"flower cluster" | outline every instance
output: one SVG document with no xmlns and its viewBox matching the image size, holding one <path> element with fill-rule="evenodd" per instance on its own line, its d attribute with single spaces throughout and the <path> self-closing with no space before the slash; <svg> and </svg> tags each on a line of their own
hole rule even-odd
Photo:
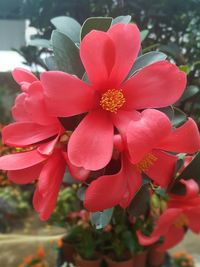
<svg viewBox="0 0 200 267">
<path fill-rule="evenodd" d="M 176 127 L 171 119 L 164 112 L 162 108 L 172 106 L 182 95 L 186 86 L 186 75 L 176 66 L 166 60 L 160 60 L 138 69 L 134 72 L 133 68 L 141 49 L 140 38 L 140 32 L 135 24 L 118 23 L 111 26 L 107 31 L 93 30 L 88 33 L 80 43 L 79 55 L 85 70 L 84 78 L 80 79 L 75 75 L 57 70 L 42 72 L 39 79 L 31 73 L 26 70 L 18 68 L 13 71 L 13 77 L 20 86 L 22 91 L 17 97 L 11 112 L 15 121 L 3 129 L 3 142 L 12 147 L 20 147 L 24 151 L 0 157 L 0 169 L 7 170 L 9 179 L 18 184 L 27 184 L 37 180 L 37 184 L 33 199 L 33 203 L 42 220 L 47 220 L 55 207 L 57 196 L 61 186 L 66 168 L 73 178 L 85 185 L 84 206 L 88 211 L 95 212 L 104 210 L 119 205 L 123 208 L 127 208 L 142 185 L 143 178 L 147 176 L 151 184 L 167 189 L 174 178 L 174 174 L 180 153 L 192 155 L 200 149 L 200 138 L 197 126 L 193 119 L 189 118 L 182 124 Z M 177 197 L 172 198 L 167 209 L 160 218 L 161 222 L 170 216 L 172 224 L 166 226 L 163 235 L 167 236 L 167 231 L 175 231 L 174 225 L 185 225 L 188 217 L 193 216 L 192 212 L 185 212 L 181 205 L 186 202 L 187 194 L 181 198 Z M 197 185 L 193 186 L 191 180 L 189 184 L 185 183 L 190 198 L 197 195 Z M 150 237 L 155 242 L 161 235 L 159 223 Z M 141 236 L 141 243 L 146 244 L 150 243 L 146 238 Z M 182 228 L 180 227 L 176 239 L 181 238 Z M 196 231 L 196 225 L 189 226 Z"/>
</svg>

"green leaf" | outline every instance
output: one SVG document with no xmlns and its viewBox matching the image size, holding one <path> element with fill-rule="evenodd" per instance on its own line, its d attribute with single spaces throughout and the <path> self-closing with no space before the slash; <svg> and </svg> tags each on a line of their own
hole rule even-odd
<svg viewBox="0 0 200 267">
<path fill-rule="evenodd" d="M 101 212 L 96 212 L 91 214 L 91 221 L 92 225 L 93 225 L 97 228 L 95 229 L 100 229 L 104 228 L 108 223 L 109 225 L 110 220 L 111 220 L 114 209 L 115 208 L 109 208 L 111 209 L 107 209 Z"/>
<path fill-rule="evenodd" d="M 49 71 L 50 70 L 58 70 L 58 67 L 55 61 L 55 57 L 54 56 L 50 56 L 46 58 L 45 57 L 44 61 Z"/>
<path fill-rule="evenodd" d="M 62 33 L 56 30 L 54 30 L 52 34 L 51 40 L 55 57 L 56 62 L 58 67 L 60 71 L 63 71 L 68 73 L 77 75 L 81 79 L 84 73 L 84 69 L 79 55 L 79 50 L 71 39 Z"/>
<path fill-rule="evenodd" d="M 170 120 L 171 122 L 173 120 L 174 116 L 174 110 L 172 106 L 169 106 L 167 107 L 156 109 L 164 113 Z"/>
<path fill-rule="evenodd" d="M 30 40 L 28 43 L 29 46 L 33 46 L 47 48 L 51 48 L 51 44 L 49 40 L 45 39 L 32 39 L 34 40 Z"/>
<path fill-rule="evenodd" d="M 124 231 L 122 234 L 122 238 L 125 245 L 129 251 L 129 252 L 133 253 L 135 251 L 136 245 L 136 240 L 135 240 L 132 232 L 128 230 Z"/>
<path fill-rule="evenodd" d="M 188 180 L 190 179 L 194 179 L 198 184 L 200 187 L 200 151 L 191 162 L 176 179 L 174 185 L 171 187 L 170 192 L 181 195 L 185 193 L 185 186 L 180 183 L 178 183 L 180 179 Z"/>
<path fill-rule="evenodd" d="M 183 102 L 191 98 L 197 94 L 199 93 L 199 87 L 192 85 L 190 87 L 189 85 L 183 94 L 180 100 L 179 101 L 179 102 Z"/>
<path fill-rule="evenodd" d="M 178 108 L 174 108 L 174 116 L 172 122 L 173 126 L 177 128 L 178 127 L 179 127 L 184 124 L 187 120 L 187 118 L 186 114 L 179 109 Z"/>
<path fill-rule="evenodd" d="M 81 30 L 81 40 L 92 30 L 97 30 L 104 31 L 106 32 L 110 27 L 112 23 L 112 18 L 110 17 L 93 17 L 89 18 L 84 22 L 82 27 Z M 97 41 L 98 43 L 98 40 Z"/>
<path fill-rule="evenodd" d="M 80 40 L 80 35 L 81 25 L 74 19 L 70 17 L 64 16 L 58 16 L 60 17 L 56 17 L 52 19 L 51 18 L 51 22 L 56 28 L 58 30 L 69 37 L 73 42 L 78 43 Z"/>
<path fill-rule="evenodd" d="M 130 214 L 137 217 L 141 215 L 144 215 L 147 211 L 149 207 L 150 199 L 149 187 L 149 183 L 144 183 L 136 194 L 128 208 L 128 210 L 129 214 Z"/>
<path fill-rule="evenodd" d="M 180 64 L 179 69 L 187 74 L 189 74 L 191 70 L 190 66 L 188 65 L 181 65 Z"/>
<path fill-rule="evenodd" d="M 119 16 L 113 19 L 112 25 L 118 24 L 119 23 L 128 24 L 131 20 L 131 16 L 129 15 L 125 15 L 127 16 Z"/>
<path fill-rule="evenodd" d="M 178 160 L 177 160 L 174 172 L 174 176 L 176 176 L 179 170 L 180 170 L 184 163 L 186 154 L 185 153 L 182 153 L 178 154 Z"/>
<path fill-rule="evenodd" d="M 140 37 L 142 43 L 144 40 L 145 40 L 149 33 L 149 30 L 143 30 L 140 32 Z"/>
<path fill-rule="evenodd" d="M 136 72 L 140 69 L 144 67 L 159 61 L 165 60 L 167 57 L 167 55 L 161 52 L 153 51 L 155 52 L 150 52 L 143 55 L 137 58 L 133 66 L 128 75 L 128 79 L 130 77 Z"/>
</svg>

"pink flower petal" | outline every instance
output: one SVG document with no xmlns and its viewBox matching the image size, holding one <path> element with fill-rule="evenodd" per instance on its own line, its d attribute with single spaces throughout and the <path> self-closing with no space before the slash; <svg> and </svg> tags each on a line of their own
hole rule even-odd
<svg viewBox="0 0 200 267">
<path fill-rule="evenodd" d="M 189 118 L 188 121 L 178 128 L 173 131 L 157 146 L 161 149 L 173 152 L 177 152 L 194 153 L 200 150 L 200 137 L 197 125 L 196 124 L 193 119 Z"/>
<path fill-rule="evenodd" d="M 107 33 L 100 31 L 94 31 L 94 30 L 87 34 L 84 38 L 80 45 L 80 55 L 88 76 L 90 81 L 95 87 L 97 89 L 111 89 L 109 88 L 105 88 L 108 79 L 113 67 L 115 58 L 115 47 L 113 42 Z"/>
<path fill-rule="evenodd" d="M 22 86 L 22 90 L 27 91 L 27 89 L 28 85 L 38 80 L 37 77 L 27 70 L 22 68 L 16 68 L 12 73 L 12 75 L 15 81 Z"/>
<path fill-rule="evenodd" d="M 161 140 L 170 133 L 171 128 L 171 124 L 167 116 L 161 112 L 157 110 L 150 109 L 142 112 L 142 116 L 140 120 L 130 122 L 127 131 L 127 138 L 128 148 L 132 163 L 134 164 L 142 160 L 146 154 L 148 154 L 157 144 Z"/>
<path fill-rule="evenodd" d="M 157 251 L 162 251 L 164 252 L 174 246 L 178 244 L 184 237 L 185 233 L 183 227 L 178 228 L 173 225 L 172 225 L 169 230 L 169 233 L 164 236 L 164 243 L 160 245 L 157 249 Z"/>
<path fill-rule="evenodd" d="M 69 159 L 72 164 L 78 167 L 82 167 L 88 170 L 97 170 L 102 168 L 106 166 L 106 165 L 110 160 L 112 155 L 113 145 L 113 138 L 114 140 L 113 131 L 113 126 L 108 113 L 101 111 L 95 111 L 89 113 L 82 121 L 75 130 L 72 134 L 69 140 L 68 147 L 68 153 Z"/>
<path fill-rule="evenodd" d="M 59 123 L 57 118 L 55 117 L 49 116 L 49 112 L 47 110 L 45 106 L 44 95 L 42 86 L 40 82 L 38 81 L 39 82 L 35 82 L 30 85 L 27 96 L 25 99 L 24 104 L 24 108 L 26 109 L 26 113 L 28 113 L 29 117 L 33 121 L 38 124 L 43 125 L 47 125 L 57 123 Z"/>
<path fill-rule="evenodd" d="M 199 221 L 200 215 L 200 205 L 195 207 L 194 207 L 184 210 L 184 213 L 187 217 L 189 222 L 188 226 L 194 233 L 199 234 L 200 232 L 200 225 Z"/>
<path fill-rule="evenodd" d="M 150 65 L 142 69 L 123 84 L 122 88 L 126 101 L 123 108 L 130 110 L 134 109 L 155 108 L 163 107 L 168 106 L 176 102 L 181 96 L 185 88 L 186 84 L 186 77 L 185 73 L 181 72 L 175 65 L 170 63 L 166 61 L 161 61 Z"/>
<path fill-rule="evenodd" d="M 174 176 L 175 165 L 177 160 L 177 157 L 171 154 L 168 154 L 164 152 L 157 150 L 152 150 L 152 153 L 151 153 L 155 158 L 155 162 L 154 160 L 152 164 L 147 170 L 143 171 L 157 184 L 164 188 L 166 188 L 169 184 L 173 178 Z"/>
<path fill-rule="evenodd" d="M 115 61 L 109 79 L 111 83 L 112 84 L 118 87 L 127 76 L 139 52 L 140 48 L 140 34 L 139 30 L 135 24 L 116 24 L 109 29 L 108 32 L 109 37 L 111 38 L 114 44 L 115 48 Z"/>
<path fill-rule="evenodd" d="M 41 81 L 44 88 L 45 99 L 47 108 L 50 115 L 60 117 L 71 116 L 86 112 L 92 108 L 95 104 L 94 96 L 94 92 L 91 87 L 75 76 L 63 72 L 55 71 L 50 71 L 48 72 L 43 72 L 41 75 Z"/>
<path fill-rule="evenodd" d="M 80 181 L 83 181 L 87 179 L 90 173 L 90 171 L 85 169 L 81 167 L 77 167 L 72 164 L 69 160 L 68 155 L 66 152 L 63 152 L 63 155 L 66 161 L 70 175 L 74 178 Z"/>
<path fill-rule="evenodd" d="M 27 94 L 26 93 L 22 93 L 20 94 L 16 97 L 14 106 L 12 108 L 12 115 L 15 120 L 19 122 L 29 122 L 31 121 L 31 117 L 30 119 L 28 112 L 27 114 L 25 107 L 24 106 L 25 100 L 27 96 Z"/>
<path fill-rule="evenodd" d="M 28 168 L 44 161 L 48 158 L 47 157 L 42 155 L 35 150 L 31 150 L 33 151 L 22 152 L 24 153 L 18 153 L 2 156 L 0 159 L 0 169 L 5 170 L 19 170 L 23 169 Z"/>
<path fill-rule="evenodd" d="M 57 143 L 59 139 L 60 135 L 58 134 L 54 139 L 50 141 L 40 145 L 39 147 L 38 145 L 37 151 L 42 154 L 45 155 L 50 155 L 52 154 Z"/>
<path fill-rule="evenodd" d="M 31 183 L 38 178 L 43 166 L 43 162 L 38 164 L 37 164 L 33 166 L 23 169 L 19 170 L 12 170 L 7 172 L 8 178 L 13 182 L 17 184 L 27 184 Z"/>
<path fill-rule="evenodd" d="M 34 203 L 34 207 L 40 214 L 40 219 L 43 220 L 47 220 L 50 216 L 55 206 L 57 198 L 62 182 L 66 165 L 66 163 L 62 155 L 61 150 L 57 149 L 48 160 L 44 166 L 41 172 L 39 179 L 37 190 L 35 191 L 33 203 Z"/>
<path fill-rule="evenodd" d="M 37 143 L 55 135 L 59 132 L 60 128 L 59 124 L 55 124 L 44 126 L 40 125 L 30 122 L 17 122 L 9 125 L 3 128 L 3 142 L 8 145 L 15 146 L 23 147 L 29 145 Z"/>
</svg>

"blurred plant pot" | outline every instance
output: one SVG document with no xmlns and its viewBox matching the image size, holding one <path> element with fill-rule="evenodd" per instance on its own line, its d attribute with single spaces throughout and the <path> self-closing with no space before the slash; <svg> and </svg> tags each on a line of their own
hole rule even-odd
<svg viewBox="0 0 200 267">
<path fill-rule="evenodd" d="M 62 240 L 62 247 L 63 257 L 65 260 L 65 261 L 69 262 L 74 263 L 74 260 L 75 250 L 72 244 L 71 244 L 67 242 Z"/>
<path fill-rule="evenodd" d="M 147 258 L 148 251 L 146 249 L 145 251 L 139 252 L 133 255 L 133 266 L 138 267 L 144 267 L 146 266 Z"/>
<path fill-rule="evenodd" d="M 102 259 L 100 257 L 96 259 L 92 260 L 89 260 L 83 259 L 80 255 L 76 255 L 74 258 L 75 266 L 78 267 L 100 267 L 100 266 Z"/>
<path fill-rule="evenodd" d="M 165 261 L 166 253 L 167 252 L 161 252 L 156 250 L 156 247 L 154 247 L 150 249 L 148 255 L 148 264 L 152 267 L 158 267 L 163 265 Z"/>
<path fill-rule="evenodd" d="M 108 266 L 109 267 L 131 267 L 135 266 L 133 260 L 133 258 L 127 259 L 129 260 L 119 261 L 115 261 L 110 258 L 111 257 L 106 257 L 105 259 Z"/>
</svg>

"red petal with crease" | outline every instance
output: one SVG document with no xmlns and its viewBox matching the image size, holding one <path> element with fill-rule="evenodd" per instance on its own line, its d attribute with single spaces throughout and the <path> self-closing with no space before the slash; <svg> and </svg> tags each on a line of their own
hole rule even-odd
<svg viewBox="0 0 200 267">
<path fill-rule="evenodd" d="M 17 146 L 22 147 L 36 143 L 44 140 L 55 135 L 59 132 L 60 127 L 58 124 L 54 124 L 45 126 L 40 125 L 30 122 L 17 122 L 9 125 L 3 128 L 3 142 L 8 145 L 13 146 Z"/>
<path fill-rule="evenodd" d="M 57 135 L 54 139 L 49 142 L 43 144 L 38 147 L 37 150 L 38 152 L 44 155 L 50 155 L 52 154 L 57 143 L 59 139 L 60 135 Z"/>
<path fill-rule="evenodd" d="M 134 121 L 129 124 L 127 131 L 127 138 L 128 148 L 132 163 L 134 164 L 142 160 L 146 154 L 150 152 L 157 144 L 161 140 L 170 133 L 171 128 L 171 124 L 167 116 L 161 112 L 157 110 L 150 109 L 142 112 L 141 114 L 142 116 L 140 120 Z"/>
<path fill-rule="evenodd" d="M 41 73 L 41 81 L 44 88 L 45 99 L 49 114 L 59 117 L 71 116 L 86 112 L 93 108 L 95 104 L 94 96 L 94 92 L 91 87 L 75 76 L 63 72 L 57 71 L 50 71 Z"/>
<path fill-rule="evenodd" d="M 40 175 L 37 190 L 35 191 L 34 198 L 34 205 L 35 209 L 39 212 L 41 221 L 42 220 L 47 220 L 50 216 L 55 206 L 57 198 L 63 178 L 65 169 L 66 167 L 66 163 L 61 152 L 58 148 L 49 159 L 43 168 Z"/>
<path fill-rule="evenodd" d="M 160 245 L 157 249 L 157 251 L 161 251 L 165 252 L 165 251 L 179 243 L 184 237 L 184 231 L 183 227 L 179 228 L 178 228 L 173 225 L 169 228 L 169 232 L 164 237 L 164 243 Z"/>
<path fill-rule="evenodd" d="M 96 89 L 109 89 L 105 88 L 107 84 L 109 76 L 113 67 L 115 58 L 115 47 L 113 42 L 107 33 L 100 31 L 96 31 L 94 30 L 87 34 L 84 38 L 80 45 L 80 55 L 88 76 L 90 81 L 94 85 Z"/>
<path fill-rule="evenodd" d="M 16 98 L 14 106 L 12 108 L 12 115 L 15 120 L 19 122 L 29 122 L 31 121 L 31 117 L 30 119 L 28 112 L 27 114 L 25 107 L 24 106 L 25 100 L 27 96 L 27 94 L 26 93 L 23 93 L 19 94 Z"/>
<path fill-rule="evenodd" d="M 152 150 L 152 153 L 151 153 L 155 158 L 156 159 L 152 164 L 145 172 L 154 182 L 164 188 L 167 187 L 173 178 L 174 176 L 175 165 L 177 160 L 177 157 L 171 154 L 168 154 L 164 152 L 157 150 Z"/>
<path fill-rule="evenodd" d="M 119 86 L 126 77 L 128 74 L 139 52 L 140 48 L 140 34 L 139 30 L 135 24 L 116 24 L 109 29 L 107 33 L 112 40 L 114 44 L 115 48 L 115 61 L 109 78 L 110 82 L 111 85 L 115 86 Z"/>
<path fill-rule="evenodd" d="M 27 168 L 33 166 L 46 160 L 47 158 L 39 153 L 35 150 L 33 150 L 31 151 L 7 155 L 4 156 L 0 158 L 0 169 L 5 170 L 19 170 Z"/>
<path fill-rule="evenodd" d="M 110 161 L 112 154 L 114 138 L 113 131 L 113 125 L 107 112 L 99 111 L 95 111 L 90 113 L 85 117 L 72 134 L 69 140 L 68 147 L 68 153 L 69 159 L 73 165 L 78 167 L 82 167 L 89 170 L 97 170 L 103 168 Z"/>
<path fill-rule="evenodd" d="M 161 61 L 150 65 L 142 69 L 123 84 L 122 89 L 123 89 L 123 93 L 126 99 L 126 103 L 124 104 L 124 108 L 129 110 L 133 109 L 156 108 L 168 106 L 176 102 L 181 96 L 185 88 L 186 84 L 186 77 L 185 73 L 181 72 L 175 65 L 170 63 L 166 61 Z"/>
<path fill-rule="evenodd" d="M 171 134 L 166 137 L 158 146 L 161 149 L 173 152 L 193 153 L 197 152 L 200 148 L 200 137 L 197 125 L 196 124 L 193 119 L 189 118 L 188 121 L 178 128 L 171 132 Z"/>
<path fill-rule="evenodd" d="M 26 109 L 26 113 L 28 113 L 31 120 L 39 124 L 43 125 L 47 125 L 51 124 L 58 123 L 58 122 L 57 118 L 49 116 L 49 114 L 45 106 L 43 89 L 40 81 L 31 84 L 28 91 L 27 96 L 24 103 L 24 108 Z"/>
<path fill-rule="evenodd" d="M 63 152 L 63 155 L 66 161 L 68 168 L 69 171 L 72 177 L 78 180 L 83 181 L 87 179 L 90 173 L 90 171 L 85 169 L 81 167 L 77 167 L 72 164 L 69 160 L 68 156 L 66 152 Z"/>
<path fill-rule="evenodd" d="M 35 180 L 38 179 L 40 173 L 43 166 L 43 163 L 38 163 L 40 164 L 37 164 L 28 168 L 19 170 L 12 170 L 7 172 L 8 178 L 13 182 L 17 184 L 27 184 L 31 183 Z"/>
</svg>

